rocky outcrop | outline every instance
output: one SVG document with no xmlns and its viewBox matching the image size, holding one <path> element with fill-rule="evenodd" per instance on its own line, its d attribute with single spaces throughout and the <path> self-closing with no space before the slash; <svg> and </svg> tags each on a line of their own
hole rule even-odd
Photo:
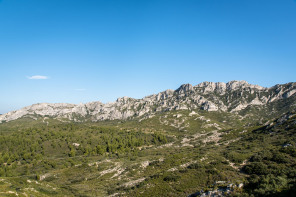
<svg viewBox="0 0 296 197">
<path fill-rule="evenodd" d="M 227 83 L 219 82 L 204 82 L 194 86 L 187 84 L 182 85 L 176 90 L 169 90 L 145 97 L 142 99 L 137 99 L 126 97 L 119 98 L 114 102 L 104 104 L 100 102 L 93 102 L 79 105 L 61 103 L 53 104 L 47 103 L 35 104 L 6 114 L 0 115 L 0 122 L 11 121 L 26 116 L 48 116 L 54 118 L 66 118 L 77 122 L 86 120 L 97 121 L 104 120 L 127 119 L 135 117 L 146 116 L 148 117 L 157 112 L 161 112 L 175 110 L 187 110 L 200 109 L 208 111 L 226 111 L 236 113 L 250 106 L 264 106 L 278 100 L 285 99 L 294 98 L 296 93 L 296 83 L 291 83 L 280 85 L 276 85 L 270 88 L 266 88 L 256 85 L 249 84 L 245 81 L 231 81 Z"/>
</svg>

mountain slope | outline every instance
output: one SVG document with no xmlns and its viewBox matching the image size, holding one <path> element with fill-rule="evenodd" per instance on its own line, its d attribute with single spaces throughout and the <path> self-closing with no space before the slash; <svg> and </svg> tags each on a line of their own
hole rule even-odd
<svg viewBox="0 0 296 197">
<path fill-rule="evenodd" d="M 104 104 L 100 102 L 93 102 L 79 105 L 62 103 L 52 104 L 47 103 L 35 104 L 6 114 L 0 115 L 0 122 L 5 122 L 15 120 L 24 117 L 36 118 L 36 116 L 46 117 L 46 116 L 59 119 L 67 119 L 79 122 L 88 120 L 92 121 L 111 120 L 120 120 L 129 119 L 137 117 L 148 117 L 156 113 L 174 110 L 189 110 L 200 109 L 208 111 L 222 111 L 226 112 L 237 113 L 243 116 L 253 115 L 259 112 L 264 115 L 288 112 L 286 109 L 295 109 L 296 94 L 296 83 L 289 83 L 280 85 L 276 85 L 270 88 L 266 88 L 256 85 L 249 84 L 245 81 L 231 81 L 227 83 L 204 82 L 194 86 L 187 84 L 181 85 L 176 91 L 169 90 L 145 97 L 142 99 L 135 99 L 127 97 L 118 98 L 116 102 Z M 253 119 L 257 119 L 256 115 Z"/>
<path fill-rule="evenodd" d="M 22 119 L 0 125 L 0 195 L 21 196 L 155 196 L 190 196 L 214 194 L 229 192 L 248 195 L 263 196 L 289 196 L 295 186 L 295 167 L 296 163 L 295 146 L 295 112 L 289 112 L 263 125 L 249 127 L 244 125 L 249 122 L 244 119 L 240 120 L 240 115 L 228 112 L 210 112 L 198 109 L 192 111 L 186 110 L 170 111 L 157 114 L 151 118 L 140 120 L 85 122 L 87 123 L 64 122 L 49 118 L 44 120 Z"/>
</svg>

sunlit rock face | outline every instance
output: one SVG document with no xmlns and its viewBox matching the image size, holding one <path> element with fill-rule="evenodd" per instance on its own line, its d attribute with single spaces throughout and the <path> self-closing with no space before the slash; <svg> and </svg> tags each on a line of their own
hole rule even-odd
<svg viewBox="0 0 296 197">
<path fill-rule="evenodd" d="M 18 119 L 25 116 L 48 116 L 54 118 L 65 118 L 78 122 L 88 120 L 94 121 L 123 119 L 127 119 L 146 115 L 149 116 L 154 113 L 175 110 L 190 110 L 199 109 L 209 111 L 225 111 L 235 113 L 245 109 L 250 106 L 264 106 L 279 100 L 292 98 L 296 97 L 296 83 L 289 83 L 280 85 L 276 85 L 270 88 L 266 88 L 256 85 L 250 84 L 245 81 L 231 81 L 227 83 L 219 82 L 203 82 L 195 86 L 188 84 L 181 85 L 177 90 L 167 90 L 153 95 L 147 96 L 142 99 L 135 99 L 127 97 L 118 98 L 115 102 L 109 103 L 93 102 L 75 105 L 76 104 L 58 103 L 54 104 L 46 103 L 35 104 L 6 114 L 0 115 L 0 122 L 10 121 Z M 288 103 L 293 105 L 293 101 Z"/>
</svg>

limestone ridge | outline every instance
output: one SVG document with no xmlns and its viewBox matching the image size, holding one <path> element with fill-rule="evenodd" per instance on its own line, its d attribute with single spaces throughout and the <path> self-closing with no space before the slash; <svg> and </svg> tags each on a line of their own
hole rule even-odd
<svg viewBox="0 0 296 197">
<path fill-rule="evenodd" d="M 28 117 L 45 116 L 59 119 L 64 118 L 78 122 L 87 120 L 96 121 L 122 119 L 120 120 L 144 116 L 149 116 L 155 113 L 176 110 L 192 110 L 199 109 L 209 111 L 221 111 L 235 113 L 248 109 L 249 107 L 256 106 L 264 107 L 269 106 L 278 101 L 287 102 L 288 107 L 296 108 L 296 83 L 291 83 L 276 85 L 270 88 L 266 88 L 256 85 L 249 84 L 245 81 L 231 81 L 227 83 L 219 82 L 203 82 L 195 86 L 188 84 L 181 85 L 177 90 L 168 90 L 139 99 L 135 99 L 127 97 L 118 98 L 115 102 L 104 104 L 100 102 L 92 102 L 84 104 L 74 104 L 58 103 L 54 104 L 46 103 L 36 104 L 23 108 L 19 110 L 0 115 L 0 122 L 5 122 L 15 120 L 24 117 Z"/>
</svg>

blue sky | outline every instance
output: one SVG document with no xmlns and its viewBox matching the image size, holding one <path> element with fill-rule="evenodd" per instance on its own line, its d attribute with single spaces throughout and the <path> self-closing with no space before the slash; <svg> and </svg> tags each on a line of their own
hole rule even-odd
<svg viewBox="0 0 296 197">
<path fill-rule="evenodd" d="M 280 83 L 295 81 L 296 65 L 296 0 L 290 0 L 140 0 L 0 0 L 0 78 L 1 86 L 0 113 L 5 113 L 34 103 L 51 102 L 83 103 L 92 101 L 113 102 L 118 97 L 126 96 L 139 98 L 168 89 L 175 89 L 185 83 L 197 84 L 204 81 L 220 81 L 241 80 L 267 87 Z"/>
</svg>

